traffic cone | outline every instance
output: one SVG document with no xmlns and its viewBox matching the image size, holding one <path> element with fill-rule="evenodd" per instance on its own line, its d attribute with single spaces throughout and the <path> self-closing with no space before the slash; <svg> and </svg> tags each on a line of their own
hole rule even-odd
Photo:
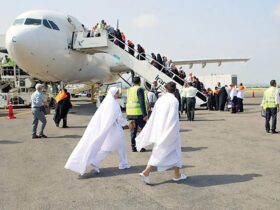
<svg viewBox="0 0 280 210">
<path fill-rule="evenodd" d="M 11 102 L 9 102 L 9 104 L 8 109 L 9 109 L 7 118 L 9 119 L 13 119 L 17 118 L 14 116 L 13 109 Z"/>
<path fill-rule="evenodd" d="M 255 97 L 255 93 L 253 89 L 252 95 L 253 99 Z"/>
</svg>

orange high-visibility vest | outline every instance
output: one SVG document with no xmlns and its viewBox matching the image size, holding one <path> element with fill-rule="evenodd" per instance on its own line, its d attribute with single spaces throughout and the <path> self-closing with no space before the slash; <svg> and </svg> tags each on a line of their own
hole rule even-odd
<svg viewBox="0 0 280 210">
<path fill-rule="evenodd" d="M 63 90 L 61 90 L 57 95 L 55 98 L 55 99 L 57 103 L 66 98 L 67 96 L 66 92 Z"/>
</svg>

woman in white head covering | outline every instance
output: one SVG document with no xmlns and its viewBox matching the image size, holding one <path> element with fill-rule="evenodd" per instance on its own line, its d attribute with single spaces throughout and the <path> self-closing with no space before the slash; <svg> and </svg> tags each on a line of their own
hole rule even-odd
<svg viewBox="0 0 280 210">
<path fill-rule="evenodd" d="M 99 169 L 101 161 L 108 155 L 113 151 L 117 150 L 120 157 L 119 169 L 125 169 L 129 167 L 125 150 L 125 146 L 124 133 L 122 127 L 128 124 L 126 119 L 122 117 L 120 106 L 116 100 L 119 96 L 118 88 L 114 87 L 111 87 L 102 103 L 92 118 L 83 136 L 70 156 L 65 166 L 65 168 L 81 174 L 82 176 L 86 171 L 87 165 L 92 165 L 99 174 Z"/>
</svg>

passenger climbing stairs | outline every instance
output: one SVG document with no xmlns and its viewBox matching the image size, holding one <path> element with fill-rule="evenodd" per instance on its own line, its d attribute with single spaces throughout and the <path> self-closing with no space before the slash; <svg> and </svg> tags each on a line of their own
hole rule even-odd
<svg viewBox="0 0 280 210">
<path fill-rule="evenodd" d="M 110 38 L 109 40 L 108 35 L 105 30 L 100 37 L 84 37 L 84 32 L 75 32 L 73 40 L 73 49 L 83 53 L 92 55 L 96 53 L 106 53 L 110 54 L 130 69 L 143 78 L 149 83 L 152 84 L 153 81 L 158 81 L 161 90 L 164 90 L 164 85 L 169 82 L 172 81 L 176 83 L 178 89 L 182 88 L 186 80 L 184 80 L 162 65 L 158 63 L 161 69 L 156 68 L 155 66 L 150 63 L 154 62 L 158 62 L 151 57 L 151 56 L 146 54 L 144 60 L 137 59 L 138 54 L 137 50 L 132 49 L 125 43 L 118 39 L 114 36 L 110 34 Z M 207 103 L 207 97 L 199 91 L 196 98 L 196 103 L 202 105 Z M 125 49 L 124 49 L 115 44 L 116 42 L 123 43 L 125 46 Z M 126 49 L 130 49 L 134 51 L 134 56 L 128 53 Z"/>
</svg>

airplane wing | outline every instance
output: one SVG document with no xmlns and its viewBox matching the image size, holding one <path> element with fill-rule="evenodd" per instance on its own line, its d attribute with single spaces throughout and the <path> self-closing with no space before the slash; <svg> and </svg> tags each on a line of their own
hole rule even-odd
<svg viewBox="0 0 280 210">
<path fill-rule="evenodd" d="M 207 64 L 217 63 L 219 67 L 223 63 L 240 62 L 246 62 L 250 60 L 250 59 L 245 58 L 247 59 L 213 59 L 197 60 L 187 60 L 177 61 L 173 61 L 173 64 L 178 65 L 188 65 L 190 69 L 196 64 L 201 64 L 203 69 L 206 65 Z"/>
</svg>

